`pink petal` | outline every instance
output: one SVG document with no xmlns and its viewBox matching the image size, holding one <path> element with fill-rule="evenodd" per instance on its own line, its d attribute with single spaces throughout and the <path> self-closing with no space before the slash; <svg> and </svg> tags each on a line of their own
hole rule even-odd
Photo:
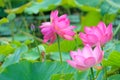
<svg viewBox="0 0 120 80">
<path fill-rule="evenodd" d="M 55 34 L 53 31 L 49 31 L 44 34 L 44 38 L 48 38 L 46 37 L 50 38 L 56 35 Z"/>
<path fill-rule="evenodd" d="M 108 34 L 112 33 L 112 23 L 110 23 L 107 28 L 106 33 Z"/>
<path fill-rule="evenodd" d="M 79 48 L 77 51 L 78 55 L 81 55 L 82 53 L 82 52 Z"/>
<path fill-rule="evenodd" d="M 102 32 L 103 33 L 105 33 L 106 29 L 106 24 L 105 26 L 104 22 L 101 21 L 97 26 Z"/>
<path fill-rule="evenodd" d="M 51 22 L 53 22 L 57 17 L 58 19 L 58 10 L 54 10 L 56 11 L 52 11 L 50 15 Z"/>
<path fill-rule="evenodd" d="M 80 37 L 84 44 L 84 45 L 89 44 L 91 46 L 95 45 L 96 42 L 98 42 L 98 38 L 93 34 L 89 34 L 79 33 L 79 37 Z"/>
<path fill-rule="evenodd" d="M 75 35 L 75 31 L 74 33 L 73 31 L 68 29 L 66 29 L 62 30 L 63 33 L 67 35 L 74 36 Z"/>
<path fill-rule="evenodd" d="M 65 20 L 67 17 L 67 15 L 65 14 L 59 17 L 59 21 Z"/>
<path fill-rule="evenodd" d="M 90 43 L 88 42 L 96 43 L 98 40 L 97 36 L 94 34 L 89 34 L 79 33 L 79 37 L 81 38 L 83 42 L 87 42 Z"/>
<path fill-rule="evenodd" d="M 93 33 L 93 32 L 92 28 L 88 27 L 86 27 L 84 29 L 86 34 L 87 33 Z"/>
<path fill-rule="evenodd" d="M 84 40 L 83 44 L 85 45 L 89 44 L 90 46 L 94 46 L 95 44 L 95 43 L 87 41 L 85 42 Z"/>
<path fill-rule="evenodd" d="M 96 43 L 98 41 L 98 37 L 96 35 L 92 34 L 87 34 L 86 36 L 88 39 L 88 41 Z"/>
<path fill-rule="evenodd" d="M 107 36 L 107 41 L 110 41 L 113 37 L 113 33 L 109 34 Z"/>
<path fill-rule="evenodd" d="M 97 64 L 99 64 L 102 60 L 103 59 L 104 51 L 101 51 L 101 53 L 98 59 Z"/>
<path fill-rule="evenodd" d="M 109 38 L 107 34 L 103 35 L 100 41 L 100 42 L 102 46 L 107 42 L 108 42 L 108 38 Z"/>
<path fill-rule="evenodd" d="M 97 36 L 98 40 L 100 40 L 102 36 L 103 35 L 104 35 L 101 30 L 97 27 L 94 27 L 93 30 L 93 34 Z"/>
<path fill-rule="evenodd" d="M 44 22 L 44 24 L 43 22 L 41 26 L 38 27 L 40 28 L 47 27 L 51 26 L 51 23 L 49 22 Z"/>
<path fill-rule="evenodd" d="M 67 35 L 63 35 L 64 38 L 68 40 L 73 40 L 72 36 Z"/>
<path fill-rule="evenodd" d="M 76 64 L 77 69 L 82 70 L 82 71 L 87 69 L 89 67 L 78 65 L 80 64 Z"/>
<path fill-rule="evenodd" d="M 70 53 L 70 57 L 71 56 L 73 60 L 75 60 L 75 56 L 79 54 L 78 53 L 74 51 L 71 51 Z"/>
<path fill-rule="evenodd" d="M 45 34 L 49 31 L 50 31 L 50 27 L 46 28 L 42 28 L 41 31 L 44 35 Z"/>
<path fill-rule="evenodd" d="M 57 38 L 56 35 L 54 36 L 52 36 L 50 40 L 50 43 L 53 43 L 56 39 Z"/>
<path fill-rule="evenodd" d="M 59 22 L 57 21 L 56 20 L 54 24 L 58 26 L 57 27 L 60 29 L 63 29 L 68 28 L 70 24 L 69 21 L 64 21 L 64 20 Z"/>
<path fill-rule="evenodd" d="M 96 61 L 94 57 L 87 57 L 89 58 L 85 59 L 84 64 L 89 67 L 91 67 L 95 65 L 96 63 Z"/>
<path fill-rule="evenodd" d="M 84 41 L 82 42 L 87 41 L 87 39 L 86 34 L 85 34 L 81 32 L 79 33 L 79 37 Z"/>
<path fill-rule="evenodd" d="M 101 58 L 102 60 L 103 54 L 103 53 L 100 47 L 100 44 L 96 44 L 98 45 L 94 48 L 93 54 L 97 62 L 100 62 Z"/>
<path fill-rule="evenodd" d="M 48 40 L 49 39 L 44 39 L 43 41 L 45 44 Z"/>
<path fill-rule="evenodd" d="M 53 25 L 49 22 L 45 22 L 41 24 L 43 25 L 41 27 L 40 25 L 41 31 L 41 32 L 44 36 L 42 37 L 44 38 L 43 42 L 47 43 L 45 42 L 50 41 L 50 43 L 54 42 L 56 38 L 55 32 L 53 28 Z"/>
<path fill-rule="evenodd" d="M 74 61 L 78 64 L 82 66 L 85 66 L 84 62 L 85 58 L 83 56 L 75 55 L 74 58 L 75 58 Z"/>
<path fill-rule="evenodd" d="M 68 60 L 67 59 L 67 63 L 71 65 L 72 67 L 77 68 L 76 63 L 74 61 Z"/>
<path fill-rule="evenodd" d="M 64 22 L 59 22 L 55 21 L 54 24 L 56 28 L 54 29 L 58 30 L 65 29 L 67 27 L 65 22 L 63 21 Z"/>
<path fill-rule="evenodd" d="M 85 46 L 82 51 L 82 55 L 86 58 L 91 57 L 93 56 L 92 52 L 92 48 L 88 45 L 85 45 Z"/>
<path fill-rule="evenodd" d="M 107 28 L 106 35 L 107 33 L 107 41 L 110 41 L 112 39 L 113 35 L 112 28 L 112 24 L 109 24 Z"/>
<path fill-rule="evenodd" d="M 70 56 L 71 56 L 73 60 L 75 60 L 75 56 L 78 56 L 76 55 L 81 56 L 82 53 L 80 49 L 78 49 L 77 53 L 76 51 L 72 51 L 70 52 Z"/>
</svg>

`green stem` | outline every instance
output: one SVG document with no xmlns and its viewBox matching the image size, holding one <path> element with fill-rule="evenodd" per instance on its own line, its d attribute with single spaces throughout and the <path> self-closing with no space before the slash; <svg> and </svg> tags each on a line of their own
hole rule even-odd
<svg viewBox="0 0 120 80">
<path fill-rule="evenodd" d="M 92 66 L 90 69 L 91 70 L 92 80 L 96 80 L 94 78 L 94 74 Z"/>
<path fill-rule="evenodd" d="M 75 40 L 76 47 L 78 50 L 78 43 L 76 37 Z"/>
<path fill-rule="evenodd" d="M 10 25 L 11 23 L 10 27 L 12 39 L 13 42 L 14 40 L 14 21 L 12 21 L 14 20 L 10 21 Z M 6 4 L 9 4 L 5 6 L 9 9 L 12 9 L 12 5 L 10 0 L 5 1 L 3 0 Z"/>
<path fill-rule="evenodd" d="M 68 7 L 66 8 L 68 15 L 71 15 L 70 9 Z"/>
<path fill-rule="evenodd" d="M 114 37 L 120 29 L 120 23 L 115 30 L 114 33 Z"/>
<path fill-rule="evenodd" d="M 78 48 L 78 43 L 77 39 L 78 35 L 76 33 L 75 38 L 75 42 L 77 50 Z"/>
<path fill-rule="evenodd" d="M 107 68 L 104 66 L 103 70 L 104 72 L 105 73 L 103 78 L 105 78 L 105 80 L 107 80 Z M 102 66 L 103 66 L 101 62 L 100 64 Z"/>
<path fill-rule="evenodd" d="M 58 35 L 57 34 L 57 38 L 58 46 L 59 53 L 61 64 L 62 62 L 62 56 L 60 48 L 60 39 Z"/>
<path fill-rule="evenodd" d="M 23 22 L 26 28 L 26 31 L 29 32 L 28 24 L 25 18 L 26 17 L 22 17 Z"/>
<path fill-rule="evenodd" d="M 10 27 L 12 39 L 13 42 L 14 40 L 14 22 L 10 21 L 11 24 Z"/>
<path fill-rule="evenodd" d="M 37 48 L 39 55 L 41 53 L 39 48 L 38 45 L 38 44 L 35 38 L 34 37 L 35 44 Z M 35 31 L 33 31 L 33 36 L 35 36 Z M 40 57 L 40 61 L 42 61 L 41 56 Z"/>
<path fill-rule="evenodd" d="M 106 67 L 104 67 L 105 77 L 104 75 L 105 80 L 107 80 L 107 71 Z"/>
<path fill-rule="evenodd" d="M 107 68 L 104 66 L 103 70 L 105 74 L 104 76 L 105 80 L 107 80 Z M 102 46 L 101 48 L 104 52 L 104 48 L 103 47 L 105 46 Z M 102 64 L 101 65 L 102 67 Z"/>
<path fill-rule="evenodd" d="M 12 9 L 12 5 L 10 0 L 8 0 L 8 3 L 9 9 Z"/>
<path fill-rule="evenodd" d="M 14 40 L 14 21 L 12 21 L 14 20 L 10 21 L 10 27 L 12 39 L 13 42 Z M 6 8 L 8 9 L 12 9 L 12 5 L 10 0 L 5 0 L 7 1 L 3 0 L 5 3 Z"/>
<path fill-rule="evenodd" d="M 40 13 L 42 17 L 43 15 L 43 20 L 46 22 L 47 21 L 45 16 L 43 12 L 41 10 Z"/>
<path fill-rule="evenodd" d="M 40 42 L 43 42 L 43 40 L 39 38 L 37 38 L 37 37 L 30 34 L 21 30 L 20 29 L 20 33 L 21 33 L 30 37 L 31 37 Z M 48 44 L 47 42 L 46 44 Z"/>
</svg>

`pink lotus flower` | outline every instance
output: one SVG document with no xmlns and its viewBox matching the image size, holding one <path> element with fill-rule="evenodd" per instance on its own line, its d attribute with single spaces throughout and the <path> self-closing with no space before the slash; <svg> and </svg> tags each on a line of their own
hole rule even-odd
<svg viewBox="0 0 120 80">
<path fill-rule="evenodd" d="M 103 45 L 112 39 L 112 34 L 113 36 L 112 29 L 112 24 L 109 24 L 107 28 L 106 25 L 102 22 L 100 22 L 96 27 L 92 26 L 94 27 L 85 27 L 85 33 L 80 32 L 79 35 L 79 36 L 82 40 L 85 45 L 88 44 L 92 46 L 93 46 L 98 43 L 101 43 L 99 44 Z"/>
<path fill-rule="evenodd" d="M 41 31 L 44 36 L 44 42 L 46 42 L 50 40 L 50 43 L 53 43 L 56 39 L 56 34 L 65 39 L 69 40 L 73 40 L 73 36 L 76 34 L 73 32 L 73 30 L 75 27 L 74 26 L 70 26 L 70 22 L 69 19 L 68 19 L 66 14 L 62 15 L 63 16 L 58 17 L 58 11 L 56 10 L 54 11 L 52 11 L 50 15 L 50 19 L 51 21 L 50 22 L 46 22 L 42 23 L 42 25 L 40 27 Z"/>
<path fill-rule="evenodd" d="M 41 28 L 41 32 L 44 36 L 43 39 L 44 37 L 43 42 L 45 43 L 49 41 L 51 42 L 49 43 L 53 43 L 56 39 L 56 36 L 53 26 L 50 22 L 46 22 L 42 23 L 43 24 L 39 27 Z"/>
<path fill-rule="evenodd" d="M 72 51 L 70 52 L 70 56 L 71 56 L 73 60 L 67 60 L 68 64 L 72 65 L 71 66 L 80 70 L 85 70 L 95 65 L 100 63 L 101 62 L 103 58 L 104 52 L 101 50 L 100 45 L 97 45 L 94 49 L 93 51 L 92 48 L 88 45 L 86 45 L 83 49 L 83 50 L 78 49 L 78 51 Z"/>
<path fill-rule="evenodd" d="M 63 15 L 59 17 L 53 22 L 54 26 L 54 28 L 57 34 L 61 37 L 68 40 L 73 40 L 73 36 L 75 35 L 75 31 L 74 33 L 73 30 L 75 27 L 76 26 L 70 26 L 70 20 L 68 19 L 66 14 Z"/>
</svg>

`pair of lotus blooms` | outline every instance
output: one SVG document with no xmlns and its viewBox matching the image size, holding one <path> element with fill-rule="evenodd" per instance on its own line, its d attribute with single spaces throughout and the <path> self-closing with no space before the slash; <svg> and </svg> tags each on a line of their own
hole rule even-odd
<svg viewBox="0 0 120 80">
<path fill-rule="evenodd" d="M 72 56 L 72 60 L 67 60 L 67 61 L 71 66 L 80 70 L 85 70 L 95 65 L 100 63 L 102 61 L 104 54 L 105 53 L 101 50 L 101 46 L 102 46 L 106 43 L 112 39 L 112 34 L 113 36 L 112 29 L 112 24 L 109 24 L 107 28 L 106 25 L 102 22 L 100 22 L 97 26 L 89 27 L 85 27 L 85 33 L 80 32 L 79 35 L 79 36 L 83 42 L 83 43 L 85 46 L 82 50 L 78 49 L 77 51 L 71 51 L 70 54 L 71 58 Z M 75 34 L 76 33 L 72 30 L 76 27 L 74 26 L 70 26 L 70 20 L 68 19 L 66 14 L 62 15 L 63 16 L 58 17 L 58 11 L 56 10 L 54 11 L 52 11 L 50 15 L 50 22 L 46 22 L 42 23 L 41 27 L 40 25 L 41 32 L 44 36 L 44 37 L 43 41 L 46 42 L 50 41 L 50 43 L 53 43 L 56 39 L 57 35 L 58 35 L 62 38 L 69 40 L 73 40 L 75 38 L 73 38 Z M 94 50 L 93 48 L 94 46 Z"/>
</svg>

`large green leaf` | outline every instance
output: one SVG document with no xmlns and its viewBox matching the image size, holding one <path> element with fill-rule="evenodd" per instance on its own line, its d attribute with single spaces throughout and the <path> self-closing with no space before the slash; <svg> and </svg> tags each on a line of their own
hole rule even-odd
<svg viewBox="0 0 120 80">
<path fill-rule="evenodd" d="M 76 5 L 75 0 L 62 0 L 61 5 L 67 7 L 76 7 Z"/>
<path fill-rule="evenodd" d="M 116 14 L 105 14 L 102 19 L 106 24 L 110 24 L 111 22 L 115 22 L 114 21 L 117 16 Z"/>
<path fill-rule="evenodd" d="M 75 73 L 75 80 L 88 80 L 89 76 L 88 77 L 89 71 L 88 70 L 83 72 L 82 73 L 78 71 L 76 72 Z"/>
<path fill-rule="evenodd" d="M 29 14 L 36 14 L 40 11 L 48 11 L 56 8 L 56 6 L 60 4 L 61 0 L 45 0 L 39 3 L 37 2 L 33 2 L 31 6 L 25 9 L 25 12 Z"/>
<path fill-rule="evenodd" d="M 103 63 L 104 66 L 115 66 L 120 67 L 120 52 L 116 51 L 112 51 L 109 57 L 108 56 L 108 60 L 104 60 Z"/>
<path fill-rule="evenodd" d="M 76 42 L 75 40 L 71 41 L 65 40 L 61 40 L 60 45 L 61 51 L 64 52 L 68 52 L 75 49 L 78 44 L 79 47 L 82 43 L 80 39 L 79 38 L 75 39 L 78 41 Z M 46 52 L 57 52 L 58 50 L 58 43 L 56 41 L 54 44 L 48 45 L 44 45 L 46 49 Z"/>
<path fill-rule="evenodd" d="M 51 52 L 50 58 L 53 60 L 58 61 L 60 61 L 60 57 L 59 52 Z M 63 61 L 70 60 L 70 56 L 69 53 L 63 53 L 62 51 L 61 55 L 62 53 L 62 59 Z"/>
<path fill-rule="evenodd" d="M 7 55 L 13 52 L 14 50 L 14 48 L 10 45 L 0 45 L 0 54 Z"/>
<path fill-rule="evenodd" d="M 90 6 L 95 7 L 99 4 L 100 0 L 91 0 L 93 1 L 85 0 L 76 0 L 76 2 L 80 5 L 86 5 Z"/>
<path fill-rule="evenodd" d="M 100 4 L 100 0 L 90 0 L 92 1 L 86 0 L 75 0 L 76 3 L 80 8 L 81 9 L 84 11 L 101 11 L 96 7 Z"/>
<path fill-rule="evenodd" d="M 109 13 L 107 14 L 113 14 L 117 13 L 117 12 L 120 8 L 119 9 L 120 5 L 119 7 L 116 7 L 118 3 L 119 5 L 120 1 L 118 0 L 104 0 L 100 6 L 101 11 L 102 15 Z"/>
<path fill-rule="evenodd" d="M 0 7 L 4 7 L 5 5 L 4 1 L 2 0 L 0 0 Z"/>
<path fill-rule="evenodd" d="M 4 23 L 7 23 L 8 21 L 8 19 L 7 18 L 4 18 L 0 19 L 0 25 Z"/>
<path fill-rule="evenodd" d="M 52 76 L 51 80 L 74 80 L 74 78 L 73 74 L 56 74 Z M 66 78 L 66 76 L 67 76 L 67 77 Z"/>
<path fill-rule="evenodd" d="M 25 9 L 26 8 L 31 5 L 32 2 L 30 2 L 28 3 L 23 5 L 17 8 L 11 9 L 6 9 L 5 12 L 8 13 L 14 13 L 18 14 L 22 13 Z"/>
<path fill-rule="evenodd" d="M 120 0 L 105 0 L 112 6 L 120 9 L 120 5 L 118 4 L 120 4 Z"/>
<path fill-rule="evenodd" d="M 10 13 L 7 17 L 9 21 L 13 21 L 16 17 L 17 16 L 13 13 Z"/>
<path fill-rule="evenodd" d="M 120 52 L 120 47 L 119 49 L 120 45 L 120 42 L 117 40 L 111 40 L 111 41 L 104 45 L 103 49 L 105 54 L 104 53 L 104 58 L 108 58 L 112 51 L 116 51 Z"/>
<path fill-rule="evenodd" d="M 119 80 L 120 78 L 120 74 L 116 74 L 111 76 L 107 79 L 110 80 Z"/>
<path fill-rule="evenodd" d="M 27 52 L 23 53 L 22 53 L 21 57 L 22 59 L 31 60 L 38 60 L 36 59 L 40 58 L 41 53 L 44 52 L 45 52 L 45 48 L 41 45 L 38 46 L 34 48 L 33 48 Z M 39 49 L 39 50 L 38 51 L 38 49 Z"/>
<path fill-rule="evenodd" d="M 5 57 L 7 57 L 5 55 L 1 54 L 0 55 L 0 62 L 3 62 Z"/>
<path fill-rule="evenodd" d="M 9 26 L 7 25 L 0 25 L 0 36 L 6 36 L 7 34 L 7 36 L 11 34 L 11 31 Z"/>
<path fill-rule="evenodd" d="M 4 68 L 8 66 L 9 65 L 19 62 L 21 53 L 25 52 L 29 49 L 28 48 L 26 45 L 22 45 L 22 46 L 16 49 L 14 53 L 8 56 L 7 57 L 2 65 L 2 68 Z"/>
<path fill-rule="evenodd" d="M 19 41 L 21 41 L 32 40 L 33 38 L 21 33 L 19 33 L 14 36 L 14 40 Z"/>
<path fill-rule="evenodd" d="M 103 69 L 99 71 L 96 71 L 99 73 L 96 74 L 97 76 L 96 80 L 105 80 L 103 78 L 105 77 L 103 75 L 105 74 L 105 70 Z"/>
<path fill-rule="evenodd" d="M 114 42 L 115 41 L 112 41 L 108 42 L 108 43 L 104 45 L 103 49 L 104 53 L 104 58 L 108 58 L 111 53 L 111 52 L 115 50 L 115 46 L 116 46 Z"/>
<path fill-rule="evenodd" d="M 115 46 L 115 50 L 119 51 L 120 53 L 120 41 L 116 41 Z"/>
<path fill-rule="evenodd" d="M 22 61 L 22 62 L 15 64 L 12 65 L 7 67 L 0 75 L 0 79 L 3 80 L 50 80 L 51 78 L 54 79 L 52 78 L 57 77 L 57 73 L 58 75 L 60 74 L 65 74 L 63 75 L 72 74 L 74 75 L 74 78 L 74 80 L 82 80 L 86 79 L 88 76 L 89 71 L 79 72 L 72 68 L 65 62 L 62 63 L 58 62 L 36 62 L 34 63 L 26 61 Z M 75 76 L 77 71 L 79 74 L 76 75 L 79 75 L 78 79 L 77 77 Z M 66 78 L 69 76 L 64 76 L 64 78 Z M 68 75 L 71 77 L 73 75 Z M 76 77 L 77 79 L 75 79 L 75 77 Z M 80 77 L 81 76 L 83 77 Z"/>
<path fill-rule="evenodd" d="M 91 11 L 87 13 L 87 15 L 82 17 L 82 26 L 81 30 L 83 31 L 85 26 L 95 26 L 100 22 L 101 18 L 101 14 L 99 12 L 95 11 Z"/>
</svg>

